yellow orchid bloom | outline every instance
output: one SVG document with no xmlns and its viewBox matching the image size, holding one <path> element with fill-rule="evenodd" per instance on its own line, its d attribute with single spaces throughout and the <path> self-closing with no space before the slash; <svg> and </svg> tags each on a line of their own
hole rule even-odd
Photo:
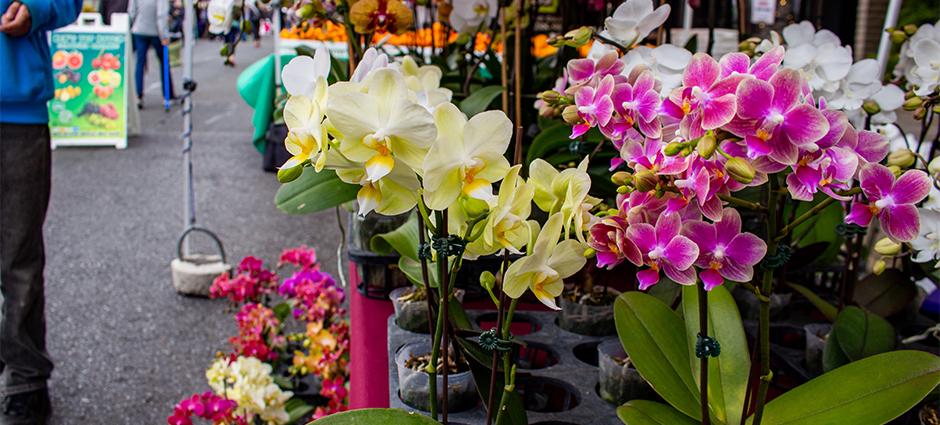
<svg viewBox="0 0 940 425">
<path fill-rule="evenodd" d="M 561 212 L 564 217 L 564 226 L 566 237 L 571 231 L 573 225 L 575 236 L 579 241 L 584 242 L 584 234 L 591 220 L 590 209 L 600 203 L 600 199 L 593 197 L 588 194 L 591 184 L 591 179 L 587 173 L 588 157 L 585 157 L 577 168 L 568 168 L 560 172 L 547 162 L 541 159 L 537 159 L 530 164 L 530 175 L 529 182 L 535 186 L 534 202 L 542 210 L 550 214 Z"/>
<path fill-rule="evenodd" d="M 440 211 L 451 206 L 461 194 L 486 201 L 493 199 L 492 184 L 504 177 L 509 168 L 509 163 L 503 155 L 508 148 L 512 134 L 512 125 L 508 118 L 501 111 L 488 111 L 478 114 L 469 120 L 456 106 L 450 103 L 444 103 L 435 110 L 434 118 L 438 128 L 437 139 L 430 149 L 424 161 L 424 199 L 429 208 Z"/>
<path fill-rule="evenodd" d="M 417 195 L 420 185 L 416 175 L 412 170 L 406 167 L 395 167 L 387 174 L 375 181 L 371 181 L 363 164 L 350 161 L 333 148 L 328 152 L 325 167 L 334 170 L 342 181 L 352 184 L 357 184 L 361 186 L 357 196 L 359 207 L 359 215 L 364 216 L 373 210 L 380 214 L 387 215 L 403 214 L 416 206 L 417 200 Z"/>
<path fill-rule="evenodd" d="M 502 181 L 496 201 L 491 201 L 489 213 L 485 221 L 476 225 L 482 227 L 482 233 L 479 237 L 468 244 L 464 257 L 472 260 L 479 256 L 492 254 L 504 249 L 516 254 L 521 254 L 520 249 L 528 243 L 534 230 L 537 234 L 537 222 L 527 220 L 531 212 L 531 205 L 534 192 L 534 187 L 523 180 L 519 175 L 521 164 L 512 167 Z"/>
<path fill-rule="evenodd" d="M 539 233 L 527 256 L 513 262 L 506 271 L 503 287 L 504 292 L 510 297 L 516 299 L 522 296 L 526 289 L 530 289 L 540 302 L 552 309 L 559 310 L 554 299 L 563 292 L 563 280 L 579 271 L 587 262 L 583 254 L 584 250 L 582 243 L 571 239 L 558 242 L 561 235 L 564 219 L 562 213 L 556 213 L 551 216 Z"/>
<path fill-rule="evenodd" d="M 405 56 L 400 63 L 394 65 L 402 74 L 405 78 L 406 85 L 414 96 L 414 100 L 429 110 L 433 110 L 439 105 L 450 102 L 452 98 L 452 91 L 446 88 L 441 87 L 440 83 L 442 76 L 442 72 L 439 67 L 431 65 L 419 66 L 415 60 L 410 56 Z"/>
<path fill-rule="evenodd" d="M 308 160 L 313 163 L 317 172 L 321 171 L 325 162 L 325 153 L 329 147 L 329 138 L 327 132 L 327 126 L 323 125 L 324 117 L 321 108 L 317 102 L 305 96 L 299 95 L 289 97 L 284 110 L 284 119 L 289 131 L 288 136 L 285 140 L 285 147 L 292 156 L 280 168 L 292 168 Z"/>
<path fill-rule="evenodd" d="M 429 147 L 437 135 L 434 119 L 426 109 L 410 100 L 403 76 L 398 71 L 387 68 L 379 68 L 367 75 L 362 84 L 364 92 L 352 89 L 344 90 L 342 96 L 330 96 L 327 105 L 327 114 L 331 126 L 336 129 L 340 152 L 351 161 L 364 164 L 366 181 L 374 184 L 396 169 L 399 161 L 419 174 Z"/>
</svg>

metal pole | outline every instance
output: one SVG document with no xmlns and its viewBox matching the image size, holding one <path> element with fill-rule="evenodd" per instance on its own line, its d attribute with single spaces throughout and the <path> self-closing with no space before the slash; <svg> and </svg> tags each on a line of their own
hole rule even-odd
<svg viewBox="0 0 940 425">
<path fill-rule="evenodd" d="M 884 25 L 877 52 L 877 60 L 880 72 L 879 75 L 883 75 L 885 71 L 891 48 L 890 34 L 886 30 L 889 28 L 896 27 L 902 2 L 902 0 L 890 0 L 888 7 Z"/>
<path fill-rule="evenodd" d="M 272 0 L 273 14 L 272 13 L 273 20 L 274 52 L 275 83 L 278 90 L 280 89 L 281 83 L 281 73 L 280 43 L 281 21 L 281 6 L 279 0 Z"/>
<path fill-rule="evenodd" d="M 683 35 L 684 33 L 683 45 L 687 44 L 691 36 L 691 31 L 693 20 L 693 10 L 691 6 L 687 0 L 682 4 L 684 4 L 682 17 L 683 19 Z"/>
<path fill-rule="evenodd" d="M 193 46 L 196 40 L 193 33 L 194 19 L 194 7 L 193 0 L 183 0 L 184 13 L 183 26 L 183 86 L 184 92 L 182 101 L 183 129 L 182 135 L 183 147 L 183 165 L 184 179 L 183 183 L 184 203 L 184 231 L 195 224 L 196 220 L 195 213 L 195 201 L 193 187 L 193 171 L 191 155 L 192 145 L 192 92 L 195 86 L 192 80 L 193 58 Z M 183 256 L 189 255 L 190 249 L 189 238 L 185 238 L 183 249 Z"/>
</svg>

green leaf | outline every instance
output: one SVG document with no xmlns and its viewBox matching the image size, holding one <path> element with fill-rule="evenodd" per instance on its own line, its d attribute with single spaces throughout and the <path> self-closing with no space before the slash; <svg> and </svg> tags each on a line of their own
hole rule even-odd
<svg viewBox="0 0 940 425">
<path fill-rule="evenodd" d="M 850 363 L 849 359 L 842 349 L 842 348 L 835 333 L 830 331 L 823 349 L 823 356 L 822 360 L 824 372 L 828 372 Z"/>
<path fill-rule="evenodd" d="M 290 304 L 283 302 L 278 304 L 273 307 L 273 311 L 278 321 L 283 322 L 290 314 L 292 310 Z"/>
<path fill-rule="evenodd" d="M 341 181 L 332 170 L 325 169 L 318 173 L 311 167 L 304 167 L 302 175 L 294 181 L 281 185 L 275 197 L 275 204 L 279 210 L 292 215 L 306 214 L 318 212 L 335 207 L 356 198 L 359 187 Z"/>
<path fill-rule="evenodd" d="M 373 236 L 370 241 L 370 249 L 374 252 L 386 255 L 397 252 L 400 256 L 414 260 L 419 260 L 418 253 L 418 247 L 420 238 L 417 217 L 413 214 L 406 222 L 394 230 Z"/>
<path fill-rule="evenodd" d="M 399 268 L 412 284 L 422 286 L 424 285 L 420 261 L 405 257 L 400 257 L 398 264 Z M 436 263 L 432 262 L 428 262 L 428 272 L 429 286 L 433 288 L 439 288 Z"/>
<path fill-rule="evenodd" d="M 310 424 L 321 425 L 389 425 L 393 424 L 398 425 L 438 425 L 440 424 L 429 417 L 418 413 L 408 412 L 402 409 L 392 408 L 369 408 L 367 409 L 360 409 L 337 413 L 325 417 L 312 422 Z"/>
<path fill-rule="evenodd" d="M 722 286 L 718 286 L 707 293 L 708 315 L 707 319 L 708 335 L 716 339 L 720 345 L 720 356 L 708 358 L 708 386 L 709 404 L 713 419 L 726 424 L 736 424 L 740 422 L 750 368 L 750 358 L 743 326 L 736 304 L 728 289 Z M 682 307 L 684 315 L 692 375 L 700 386 L 700 359 L 695 357 L 696 336 L 700 330 L 698 290 L 697 286 L 682 286 Z"/>
<path fill-rule="evenodd" d="M 503 86 L 494 85 L 492 86 L 487 86 L 475 91 L 459 103 L 459 109 L 467 115 L 471 117 L 481 112 L 485 111 L 494 100 L 499 97 L 503 90 Z"/>
<path fill-rule="evenodd" d="M 285 409 L 288 415 L 287 424 L 292 424 L 300 420 L 314 410 L 313 406 L 307 404 L 301 400 L 296 398 L 288 400 L 285 404 Z"/>
<path fill-rule="evenodd" d="M 528 149 L 526 159 L 528 163 L 538 158 L 542 158 L 546 155 L 568 145 L 570 142 L 571 127 L 565 123 L 560 121 L 552 121 L 547 123 L 548 127 L 543 128 L 535 137 Z"/>
<path fill-rule="evenodd" d="M 698 423 L 670 406 L 656 402 L 644 400 L 632 400 L 617 408 L 617 414 L 619 419 L 626 425 L 693 425 Z"/>
<path fill-rule="evenodd" d="M 700 420 L 699 392 L 691 373 L 689 353 L 687 349 L 685 327 L 678 314 L 653 296 L 638 292 L 627 292 L 619 296 L 615 302 L 615 322 L 618 335 L 625 349 L 639 372 L 666 401 L 678 410 L 696 420 Z"/>
<path fill-rule="evenodd" d="M 804 286 L 795 283 L 787 282 L 787 285 L 806 298 L 830 321 L 835 321 L 838 314 L 838 310 L 835 306 L 819 297 L 817 294 L 810 289 Z"/>
<path fill-rule="evenodd" d="M 903 350 L 880 354 L 852 363 L 820 376 L 800 386 L 785 393 L 767 404 L 764 412 L 763 425 L 795 425 L 850 424 L 857 425 L 884 424 L 904 413 L 923 399 L 940 381 L 940 358 L 926 352 Z M 748 425 L 754 419 L 749 418 Z"/>
<path fill-rule="evenodd" d="M 856 284 L 853 295 L 853 299 L 857 304 L 882 317 L 889 317 L 899 313 L 907 307 L 915 297 L 917 293 L 916 285 L 911 279 L 909 274 L 896 269 L 889 269 L 878 275 L 871 274 Z"/>
<path fill-rule="evenodd" d="M 458 336 L 455 340 L 468 361 L 475 382 L 480 383 L 475 386 L 485 407 L 489 394 L 489 384 L 491 369 L 492 354 L 482 349 L 477 342 Z M 517 392 L 513 392 L 508 398 L 507 403 L 508 408 L 501 424 L 506 425 L 524 425 L 528 423 L 524 406 Z M 497 362 L 497 370 L 494 397 L 494 404 L 498 403 L 502 395 L 504 387 L 503 375 L 501 366 L 503 362 Z"/>
<path fill-rule="evenodd" d="M 852 362 L 867 357 L 892 350 L 895 346 L 896 341 L 894 328 L 885 319 L 854 306 L 848 306 L 839 314 L 833 327 L 833 331 L 842 350 Z"/>
</svg>

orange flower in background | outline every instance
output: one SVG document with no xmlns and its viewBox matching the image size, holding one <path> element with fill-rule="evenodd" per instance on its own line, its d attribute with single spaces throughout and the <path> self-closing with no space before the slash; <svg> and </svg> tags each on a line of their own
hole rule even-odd
<svg viewBox="0 0 940 425">
<path fill-rule="evenodd" d="M 401 34 L 408 30 L 414 23 L 414 18 L 411 10 L 400 0 L 358 0 L 350 10 L 350 20 L 358 33 L 388 32 L 394 34 Z"/>
</svg>

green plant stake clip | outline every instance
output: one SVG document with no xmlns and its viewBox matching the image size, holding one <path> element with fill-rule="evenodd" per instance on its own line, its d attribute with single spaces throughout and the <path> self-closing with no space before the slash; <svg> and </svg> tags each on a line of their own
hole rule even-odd
<svg viewBox="0 0 940 425">
<path fill-rule="evenodd" d="M 697 358 L 712 357 L 718 357 L 720 354 L 720 344 L 716 339 L 709 336 L 704 336 L 700 333 L 698 333 L 696 342 L 695 353 Z"/>
</svg>

